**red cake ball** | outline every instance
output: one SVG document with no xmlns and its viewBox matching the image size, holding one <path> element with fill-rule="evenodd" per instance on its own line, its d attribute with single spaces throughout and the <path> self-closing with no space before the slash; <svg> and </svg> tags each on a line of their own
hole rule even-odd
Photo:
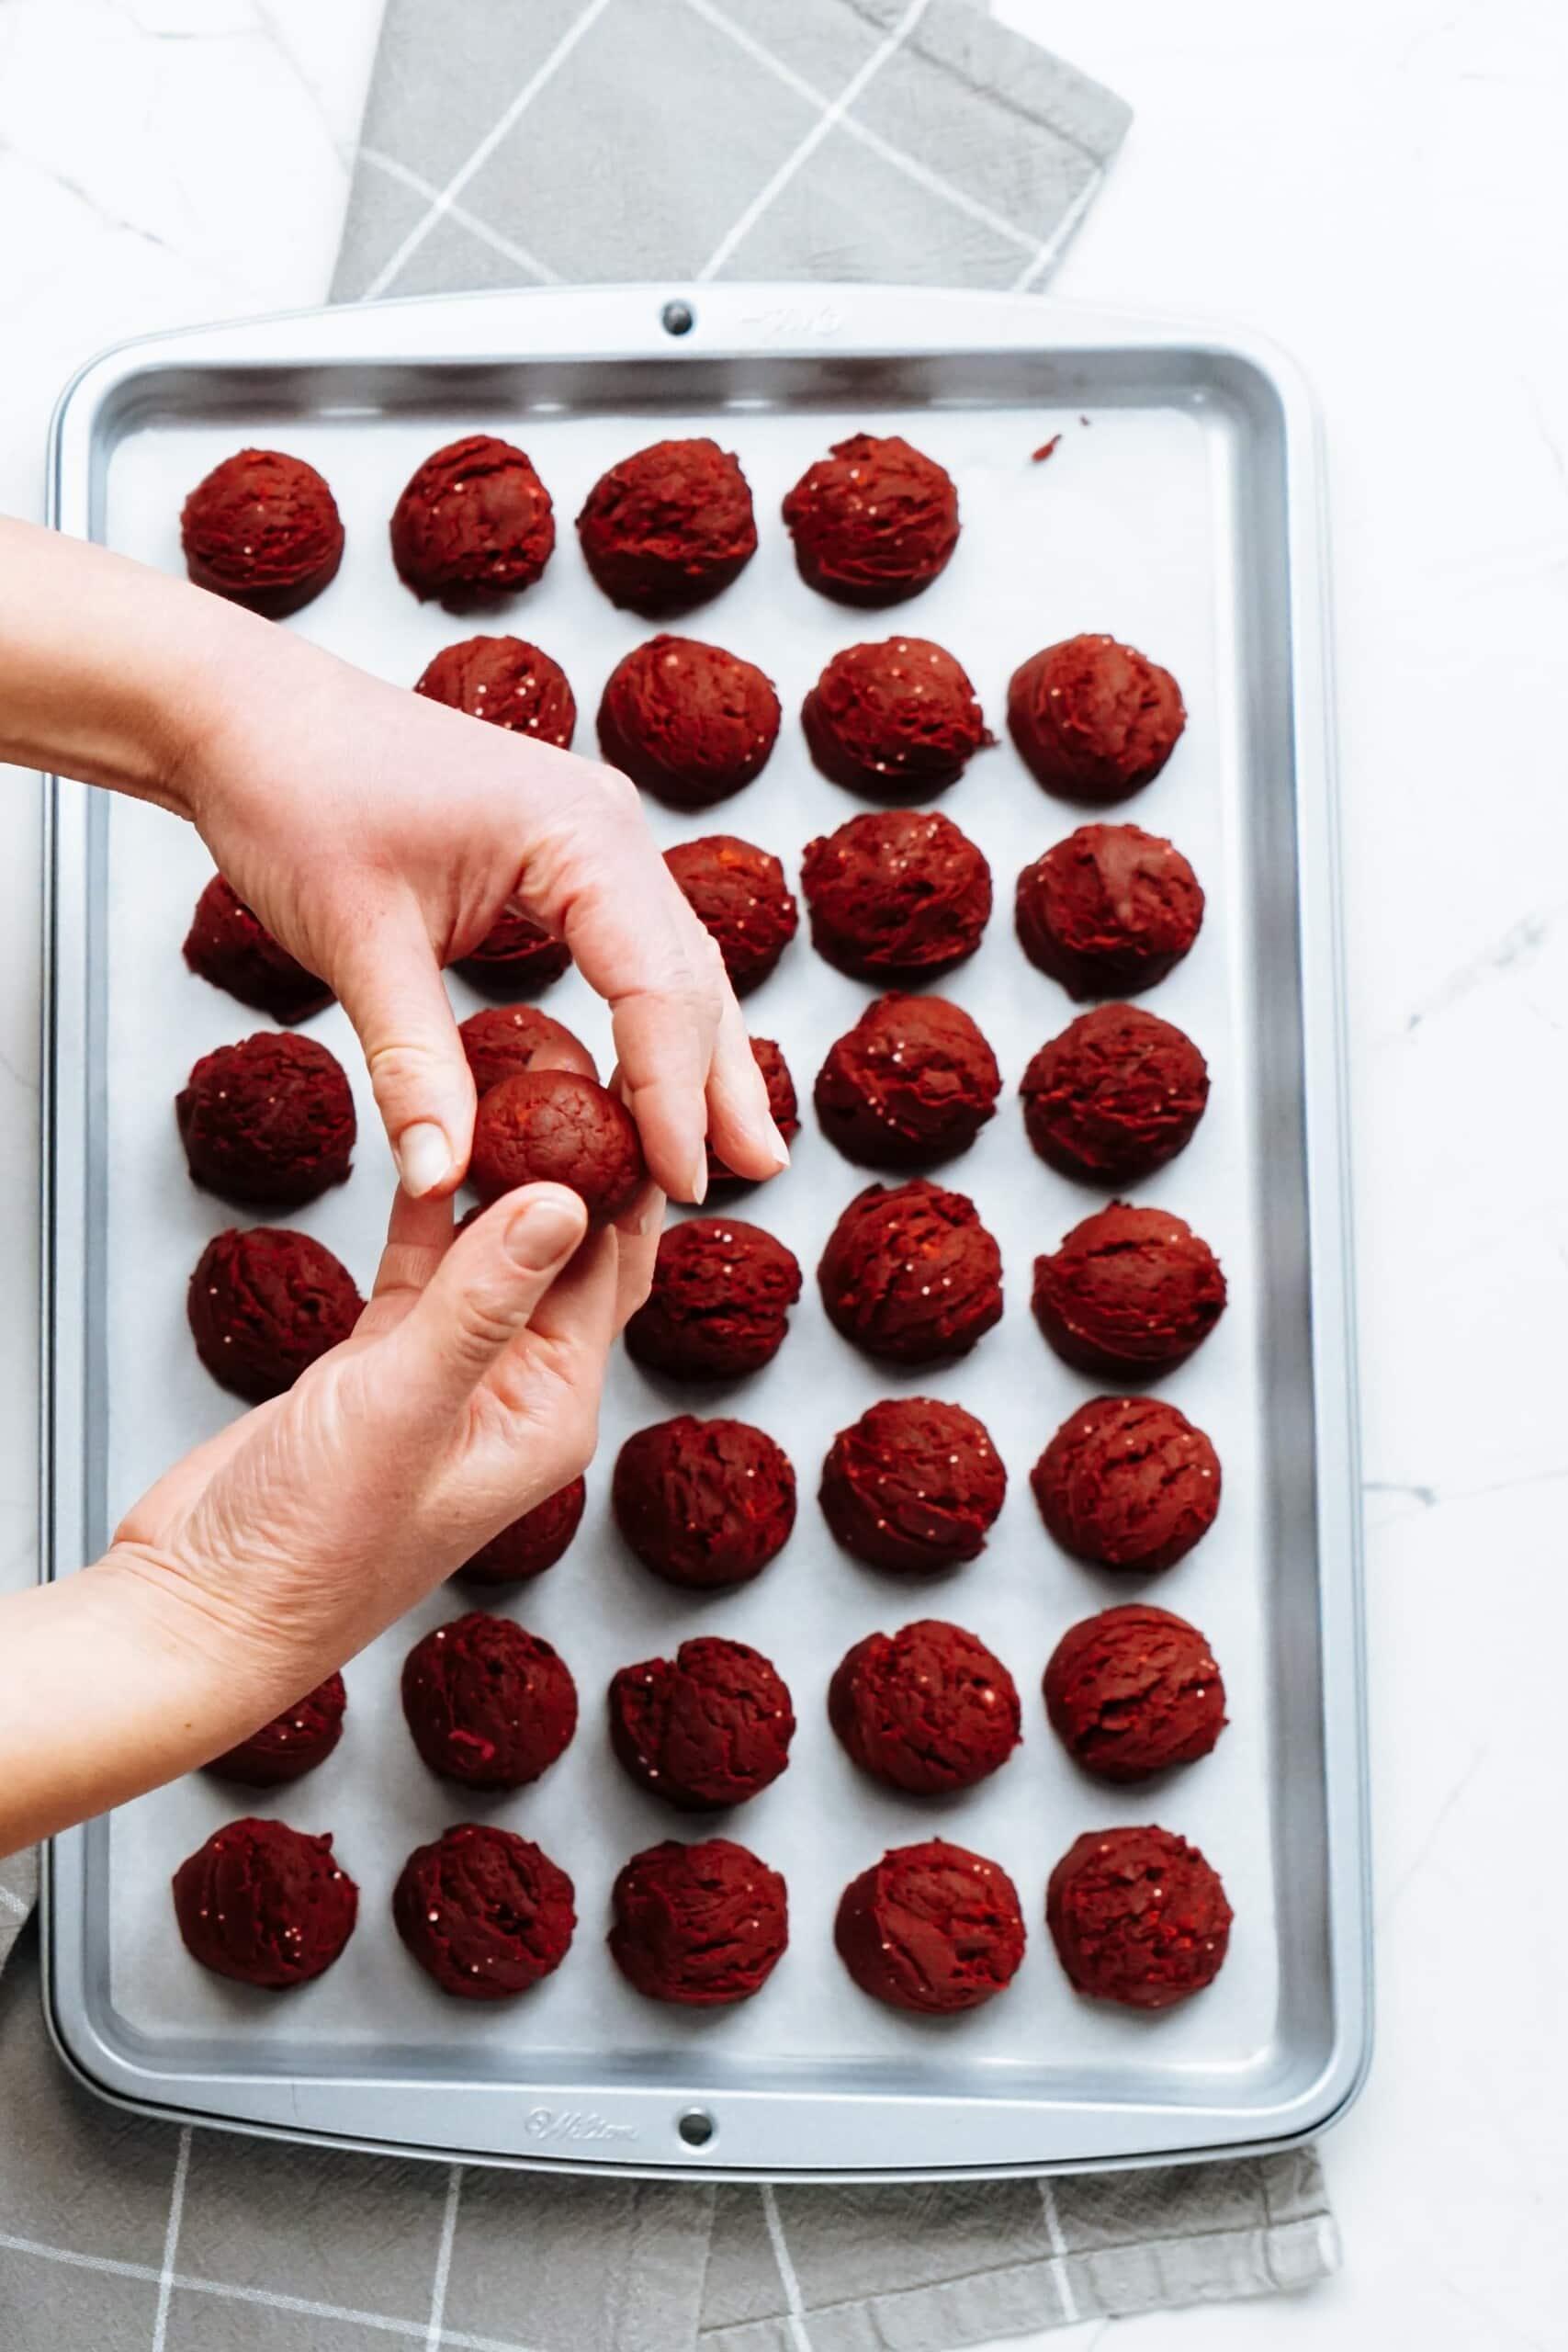
<svg viewBox="0 0 1568 2352">
<path fill-rule="evenodd" d="M 270 1788 L 294 1781 L 313 1770 L 333 1752 L 342 1736 L 347 1695 L 341 1673 L 335 1673 L 234 1747 L 213 1759 L 207 1769 L 222 1779 L 253 1788 Z"/>
<path fill-rule="evenodd" d="M 797 929 L 798 912 L 780 862 L 774 855 L 732 835 L 716 834 L 678 844 L 666 854 L 666 864 L 691 908 L 716 941 L 736 994 L 747 994 L 771 974 Z"/>
<path fill-rule="evenodd" d="M 479 1097 L 508 1078 L 538 1069 L 565 1070 L 596 1081 L 597 1069 L 592 1057 L 569 1027 L 532 1006 L 490 1006 L 459 1023 L 459 1035 Z"/>
<path fill-rule="evenodd" d="M 1184 1031 L 1132 1005 L 1111 1003 L 1081 1015 L 1033 1056 L 1021 1083 L 1026 1132 L 1042 1159 L 1073 1180 L 1110 1185 L 1138 1181 L 1168 1162 L 1186 1148 L 1202 1116 L 1209 1094 L 1209 1074 L 1203 1056 Z"/>
<path fill-rule="evenodd" d="M 1187 722 L 1181 694 L 1171 673 L 1136 650 L 1107 635 L 1081 635 L 1037 651 L 1014 673 L 1010 684 L 1008 716 L 1011 737 L 1025 763 L 1043 786 L 1066 798 L 1100 804 L 1116 802 L 1143 787 L 1163 769 Z"/>
<path fill-rule="evenodd" d="M 805 582 L 839 602 L 863 606 L 883 606 L 915 596 L 940 575 L 952 557 L 959 534 L 958 499 L 953 481 L 942 467 L 900 436 L 876 437 L 861 433 L 833 446 L 830 456 L 813 464 L 783 501 L 783 518 L 793 538 L 798 569 Z"/>
<path fill-rule="evenodd" d="M 305 461 L 278 451 L 246 448 L 220 463 L 187 495 L 181 514 L 181 538 L 189 578 L 196 583 L 268 617 L 282 618 L 310 603 L 337 574 L 344 545 L 344 527 L 332 492 L 322 476 Z"/>
<path fill-rule="evenodd" d="M 1116 1203 L 1083 1221 L 1066 1235 L 1056 1251 L 1035 1260 L 1032 1305 L 1041 1330 L 1064 1361 L 1092 1376 L 1151 1376 L 1186 1361 L 1209 1335 L 1224 1310 L 1227 1295 L 1224 1274 L 1209 1246 L 1172 1213 Z"/>
<path fill-rule="evenodd" d="M 288 1025 L 306 1019 L 333 1002 L 333 991 L 279 944 L 221 875 L 214 875 L 198 898 L 182 953 L 190 970 L 247 1006 Z"/>
<path fill-rule="evenodd" d="M 451 604 L 525 589 L 539 579 L 555 547 L 555 526 L 550 496 L 525 452 L 494 436 L 474 434 L 436 450 L 416 469 L 399 499 L 390 522 L 391 552 L 398 573 L 421 600 L 436 596 Z"/>
<path fill-rule="evenodd" d="M 598 729 L 602 754 L 643 790 L 681 810 L 703 808 L 740 790 L 762 771 L 777 739 L 782 714 L 776 691 L 760 668 L 717 647 L 687 638 L 660 634 L 626 655 L 611 673 L 599 707 Z"/>
<path fill-rule="evenodd" d="M 992 743 L 972 681 L 951 652 L 928 639 L 899 638 L 849 647 L 829 661 L 802 706 L 802 725 L 813 761 L 828 778 L 873 797 L 929 796 L 957 781 L 974 752 Z"/>
<path fill-rule="evenodd" d="M 1018 876 L 1015 908 L 1017 934 L 1030 960 L 1077 999 L 1136 994 L 1160 982 L 1190 950 L 1201 924 L 1205 897 L 1187 859 L 1168 842 L 1131 825 L 1089 824 L 1054 846 Z"/>
<path fill-rule="evenodd" d="M 836 1437 L 824 1464 L 819 1500 L 835 1539 L 860 1560 L 900 1574 L 946 1570 L 980 1555 L 1006 1496 L 1006 1471 L 984 1424 L 961 1407 L 926 1396 L 880 1400 Z"/>
<path fill-rule="evenodd" d="M 701 1637 L 682 1643 L 674 1659 L 653 1658 L 620 1669 L 611 1682 L 608 1700 L 611 1745 L 627 1774 L 650 1793 L 684 1811 L 716 1810 L 745 1803 L 773 1782 L 785 1770 L 795 1723 L 789 1690 L 770 1661 L 758 1651 L 736 1641 Z"/>
<path fill-rule="evenodd" d="M 899 1169 L 932 1165 L 964 1152 L 994 1113 L 1002 1082 L 995 1056 L 976 1023 L 963 1009 L 937 996 L 889 994 L 870 1003 L 852 1028 L 831 1046 L 816 1081 L 815 1102 L 823 1131 L 846 1157 L 867 1166 Z"/>
<path fill-rule="evenodd" d="M 442 649 L 426 666 L 413 691 L 446 706 L 560 749 L 570 748 L 575 732 L 577 707 L 570 684 L 559 664 L 538 648 L 514 636 L 477 635 Z"/>
<path fill-rule="evenodd" d="M 773 1040 L 753 1036 L 750 1041 L 753 1057 L 766 1084 L 769 1111 L 783 1140 L 787 1146 L 799 1132 L 798 1102 L 793 1078 L 780 1046 Z M 708 1140 L 707 1171 L 710 1193 L 716 1185 L 750 1184 L 754 1180 L 739 1177 L 715 1152 L 711 1136 Z"/>
<path fill-rule="evenodd" d="M 479 2002 L 506 1999 L 526 1992 L 558 1967 L 570 1945 L 576 1924 L 573 1882 L 536 1844 L 495 1825 L 465 1823 L 447 1828 L 437 1839 L 414 1850 L 402 1868 L 391 1899 L 394 1923 L 405 1947 L 444 1993 Z"/>
<path fill-rule="evenodd" d="M 1112 1782 L 1133 1782 L 1205 1756 L 1213 1748 L 1226 1722 L 1224 1683 L 1204 1636 L 1187 1621 L 1160 1609 L 1136 1604 L 1109 1609 L 1070 1628 L 1056 1646 L 1043 1674 L 1043 1692 L 1049 1722 L 1067 1750 L 1086 1770 Z"/>
<path fill-rule="evenodd" d="M 261 1403 L 288 1390 L 300 1373 L 352 1333 L 365 1305 L 351 1276 L 332 1252 L 307 1234 L 286 1229 L 255 1227 L 223 1231 L 208 1243 L 194 1271 L 187 1290 L 187 1317 L 199 1358 L 220 1385 L 250 1403 Z"/>
<path fill-rule="evenodd" d="M 721 1838 L 689 1846 L 670 1840 L 634 1855 L 615 1880 L 609 1950 L 620 1971 L 638 1992 L 650 1998 L 687 2007 L 722 2007 L 750 1997 L 761 1989 L 788 1944 L 787 1891 L 783 1877 L 743 1847 Z"/>
<path fill-rule="evenodd" d="M 1233 1916 L 1220 1877 L 1197 1849 L 1162 1827 L 1114 1827 L 1082 1835 L 1058 1861 L 1048 1882 L 1046 1920 L 1066 1975 L 1078 1993 L 1149 2011 L 1165 2009 L 1211 1984 L 1224 1962 Z"/>
<path fill-rule="evenodd" d="M 337 1959 L 355 1927 L 358 1888 L 333 1860 L 332 1835 L 306 1836 L 276 1820 L 243 1817 L 226 1824 L 182 1863 L 173 1879 L 174 1905 L 180 1935 L 193 1959 L 217 1974 L 263 1989 L 287 1989 L 318 1977 Z"/>
<path fill-rule="evenodd" d="M 621 1102 L 594 1080 L 570 1070 L 536 1068 L 504 1079 L 480 1098 L 468 1176 L 486 1204 L 518 1186 L 537 1182 L 553 1182 L 575 1191 L 585 1203 L 592 1226 L 603 1226 L 626 1213 L 648 1180 L 637 1124 Z"/>
<path fill-rule="evenodd" d="M 1143 1396 L 1100 1396 L 1077 1409 L 1059 1429 L 1035 1464 L 1031 1480 L 1045 1527 L 1055 1541 L 1072 1555 L 1095 1566 L 1145 1574 L 1170 1568 L 1196 1545 L 1215 1520 L 1222 1492 L 1221 1464 L 1210 1439 L 1167 1399 Z"/>
<path fill-rule="evenodd" d="M 633 1359 L 649 1369 L 688 1379 L 735 1378 L 756 1371 L 774 1357 L 787 1332 L 789 1311 L 801 1295 L 801 1271 L 793 1251 L 766 1231 L 733 1217 L 688 1219 L 668 1227 L 660 1237 L 649 1295 L 626 1326 L 626 1345 Z"/>
<path fill-rule="evenodd" d="M 755 1577 L 782 1549 L 793 1530 L 797 1499 L 794 1470 L 781 1448 L 763 1431 L 739 1420 L 681 1416 L 634 1433 L 619 1451 L 611 1496 L 615 1520 L 627 1544 L 644 1565 L 669 1583 L 697 1590 L 734 1586 Z"/>
<path fill-rule="evenodd" d="M 530 1581 L 557 1564 L 571 1544 L 582 1518 L 586 1498 L 585 1481 L 580 1476 L 503 1529 L 455 1573 L 466 1585 L 488 1589 Z"/>
<path fill-rule="evenodd" d="M 875 1632 L 850 1648 L 830 1680 L 828 1704 L 830 1724 L 852 1760 L 872 1778 L 913 1795 L 945 1794 L 975 1785 L 1004 1765 L 1020 1741 L 1021 1713 L 1016 1685 L 1005 1666 L 973 1634 L 943 1621 L 927 1620 L 909 1624 L 893 1636 Z"/>
<path fill-rule="evenodd" d="M 567 945 L 525 915 L 505 911 L 480 943 L 455 964 L 456 970 L 481 993 L 502 999 L 536 994 L 562 976 L 572 961 Z"/>
<path fill-rule="evenodd" d="M 952 2014 L 978 2007 L 1007 1988 L 1024 1956 L 1025 1929 L 1015 1885 L 999 1865 L 960 1846 L 936 1839 L 891 1849 L 847 1887 L 838 1906 L 834 1941 L 846 1968 L 862 1991 L 895 2008 L 933 2015 Z"/>
<path fill-rule="evenodd" d="M 820 1289 L 829 1317 L 843 1337 L 876 1358 L 913 1366 L 966 1354 L 1003 1313 L 999 1249 L 967 1197 L 918 1179 L 898 1187 L 869 1186 L 852 1200 L 835 1225 L 818 1268 Z"/>
<path fill-rule="evenodd" d="M 536 1781 L 568 1747 L 576 1728 L 579 1703 L 572 1676 L 552 1645 L 510 1621 L 475 1611 L 432 1631 L 415 1645 L 405 1660 L 401 1680 L 402 1707 L 415 1746 L 429 1770 L 444 1779 L 480 1790 L 514 1789 Z"/>
<path fill-rule="evenodd" d="M 802 880 L 816 950 L 843 973 L 874 980 L 930 978 L 968 957 L 977 946 L 992 909 L 990 866 L 977 846 L 940 813 L 890 809 L 862 815 L 808 843 L 803 859 Z"/>
<path fill-rule="evenodd" d="M 354 1101 L 346 1076 L 333 1054 L 313 1039 L 287 1034 L 259 1033 L 240 1043 L 223 1046 L 197 1060 L 175 1102 L 177 1123 L 193 1181 L 231 1203 L 271 1206 L 300 1206 L 348 1177 L 356 1130 Z"/>
<path fill-rule="evenodd" d="M 650 617 L 681 612 L 710 600 L 734 581 L 755 552 L 758 541 L 751 493 L 736 457 L 707 437 L 661 440 L 612 466 L 596 482 L 576 521 L 589 572 L 615 605 Z"/>
</svg>

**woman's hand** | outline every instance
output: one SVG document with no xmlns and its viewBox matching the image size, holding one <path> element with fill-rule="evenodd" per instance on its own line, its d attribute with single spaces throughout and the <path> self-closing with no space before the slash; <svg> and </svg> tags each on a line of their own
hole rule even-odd
<svg viewBox="0 0 1568 2352">
<path fill-rule="evenodd" d="M 215 720 L 195 735 L 178 786 L 220 867 L 275 934 L 333 988 L 358 1033 L 406 1190 L 416 1194 L 450 1192 L 464 1174 L 471 1138 L 475 1095 L 439 969 L 479 943 L 509 904 L 564 939 L 584 978 L 611 1005 L 621 1088 L 639 1127 L 652 1174 L 666 1191 L 700 1201 L 705 1187 L 707 1133 L 729 1166 L 761 1178 L 787 1160 L 717 949 L 676 888 L 644 821 L 635 788 L 615 771 L 509 733 L 381 683 L 265 624 L 250 671 L 231 680 Z"/>
<path fill-rule="evenodd" d="M 466 1170 L 476 1105 L 439 967 L 474 948 L 511 903 L 565 940 L 585 978 L 612 1006 L 621 1089 L 637 1122 L 656 1183 L 694 1200 L 705 1190 L 705 1134 L 736 1171 L 761 1179 L 787 1163 L 735 1000 L 711 939 L 678 891 L 647 828 L 633 787 L 615 772 L 477 721 L 341 662 L 289 630 L 195 588 L 54 534 L 0 519 L 0 756 L 136 793 L 194 819 L 222 872 L 283 944 L 333 988 L 359 1035 L 405 1189 L 415 1196 L 453 1192 Z"/>
<path fill-rule="evenodd" d="M 175 1777 L 237 1743 L 355 1653 L 510 1522 L 581 1473 L 592 1453 L 604 1369 L 613 1339 L 648 1290 L 661 1203 L 650 1198 L 637 1230 L 606 1229 L 583 1243 L 584 1211 L 574 1193 L 541 1184 L 508 1195 L 453 1241 L 449 1204 L 398 1197 L 374 1294 L 354 1337 L 309 1369 L 287 1395 L 242 1418 L 175 1466 L 127 1515 L 106 1558 L 65 1582 L 0 1601 L 0 1638 L 11 1685 L 0 1730 L 0 1853 Z"/>
</svg>

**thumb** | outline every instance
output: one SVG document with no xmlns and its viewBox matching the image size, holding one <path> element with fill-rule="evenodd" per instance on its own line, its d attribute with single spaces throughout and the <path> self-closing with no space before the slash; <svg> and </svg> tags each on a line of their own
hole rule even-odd
<svg viewBox="0 0 1568 2352">
<path fill-rule="evenodd" d="M 379 912 L 365 923 L 328 976 L 360 1041 L 403 1190 L 414 1198 L 452 1193 L 467 1170 L 476 1107 L 474 1084 L 434 950 L 418 910 L 411 902 Z"/>
<path fill-rule="evenodd" d="M 584 1238 L 588 1218 L 580 1196 L 561 1185 L 535 1183 L 506 1196 L 457 1238 L 411 1310 L 385 1340 L 377 1376 L 418 1427 L 456 1418 L 500 1356 L 525 1329 L 541 1301 Z"/>
</svg>

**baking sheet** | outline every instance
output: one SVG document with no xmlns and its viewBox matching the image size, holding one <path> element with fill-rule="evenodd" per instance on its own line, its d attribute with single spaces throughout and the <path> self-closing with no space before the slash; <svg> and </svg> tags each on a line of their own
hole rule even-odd
<svg viewBox="0 0 1568 2352">
<path fill-rule="evenodd" d="M 609 606 L 582 568 L 570 520 L 604 466 L 656 435 L 711 432 L 738 453 L 755 492 L 762 546 L 735 587 L 679 626 L 759 662 L 778 684 L 786 722 L 768 769 L 745 793 L 694 818 L 649 808 L 660 842 L 727 829 L 779 853 L 795 885 L 803 844 L 868 805 L 816 774 L 798 729 L 799 701 L 831 652 L 853 639 L 918 632 L 958 654 L 1001 741 L 939 803 L 990 858 L 998 905 L 980 953 L 937 985 L 974 1014 L 996 1048 L 1007 1089 L 995 1121 L 940 1180 L 970 1193 L 1003 1250 L 1007 1315 L 968 1360 L 905 1375 L 859 1356 L 826 1323 L 813 1272 L 834 1217 L 866 1180 L 817 1132 L 808 1095 L 822 1053 L 873 992 L 830 969 L 802 933 L 745 1010 L 791 1062 L 805 1114 L 790 1172 L 732 1207 L 775 1231 L 800 1257 L 807 1285 L 779 1357 L 750 1381 L 690 1389 L 615 1363 L 583 1528 L 558 1569 L 492 1604 L 556 1643 L 577 1677 L 583 1717 L 573 1747 L 538 1785 L 495 1800 L 446 1788 L 418 1762 L 397 1699 L 406 1649 L 473 1598 L 438 1593 L 349 1667 L 347 1736 L 326 1766 L 269 1802 L 195 1776 L 118 1813 L 95 1846 L 96 2030 L 147 2074 L 228 2083 L 224 2111 L 247 2111 L 236 2078 L 288 2077 L 295 2115 L 323 2130 L 365 2130 L 340 2087 L 367 2076 L 406 2090 L 409 2141 L 604 2158 L 602 2133 L 558 2143 L 539 2115 L 589 2114 L 616 2138 L 615 2086 L 669 2093 L 657 2129 L 626 2125 L 628 2158 L 692 2162 L 671 2125 L 694 2100 L 716 2117 L 714 2165 L 923 2166 L 1016 2159 L 1019 2108 L 1042 2119 L 1038 2156 L 1138 2154 L 1228 2137 L 1318 2065 L 1336 2040 L 1322 1769 L 1283 1719 L 1292 1684 L 1317 1672 L 1296 1623 L 1323 1567 L 1304 1460 L 1314 1442 L 1307 1332 L 1294 952 L 1269 801 L 1292 783 L 1261 763 L 1258 701 L 1292 684 L 1259 669 L 1241 519 L 1258 455 L 1247 419 L 1199 379 L 1130 398 L 1128 370 L 1107 366 L 1066 402 L 1006 394 L 898 404 L 886 368 L 846 394 L 742 396 L 728 406 L 616 395 L 590 374 L 577 401 L 533 404 L 526 372 L 476 399 L 406 373 L 386 397 L 339 414 L 324 383 L 235 387 L 217 375 L 146 406 L 102 447 L 101 536 L 122 552 L 176 571 L 182 496 L 242 441 L 285 446 L 327 475 L 348 531 L 340 576 L 290 627 L 391 680 L 410 685 L 437 648 L 480 627 L 525 634 L 560 660 L 576 691 L 583 751 L 604 676 L 650 627 Z M 1213 1073 L 1210 1109 L 1189 1151 L 1133 1194 L 1186 1216 L 1224 1261 L 1231 1305 L 1213 1340 L 1159 1387 L 1214 1438 L 1226 1479 L 1219 1522 L 1190 1559 L 1158 1580 L 1101 1576 L 1060 1555 L 1042 1531 L 1027 1473 L 1056 1425 L 1098 1387 L 1057 1362 L 1027 1311 L 1032 1258 L 1103 1199 L 1048 1171 L 1026 1144 L 1015 1091 L 1028 1057 L 1078 1009 L 1021 956 L 1010 926 L 1016 871 L 1086 816 L 1042 794 L 1004 737 L 1007 676 L 1039 644 L 1101 628 L 1143 647 L 1179 676 L 1190 723 L 1165 775 L 1117 814 L 1174 838 L 1209 893 L 1198 946 L 1146 1002 L 1198 1040 Z M 188 1183 L 171 1101 L 197 1055 L 265 1023 L 186 972 L 178 945 L 209 864 L 193 833 L 121 798 L 102 811 L 102 1085 L 92 1149 L 103 1158 L 101 1346 L 87 1368 L 102 1479 L 94 1544 L 168 1462 L 234 1412 L 196 1360 L 184 1315 L 185 1281 L 208 1237 L 243 1216 Z M 1043 1927 L 1044 1877 L 1082 1828 L 1151 1819 L 1193 1838 L 1222 1871 L 1237 1914 L 1228 1964 L 1208 1994 L 1155 2020 L 1075 1997 Z M 928 1585 L 881 1577 L 836 1550 L 814 1501 L 819 1463 L 834 1433 L 880 1394 L 951 1396 L 986 1419 L 1010 1473 L 1009 1500 L 980 1561 Z M 802 1505 L 792 1544 L 754 1585 L 705 1598 L 670 1591 L 625 1553 L 608 1515 L 609 1465 L 630 1430 L 677 1410 L 733 1413 L 770 1430 L 796 1465 Z M 1023 1698 L 1025 1744 L 998 1775 L 956 1799 L 919 1804 L 856 1775 L 827 1728 L 826 1677 L 852 1641 L 924 1614 L 955 1619 L 1009 1664 Z M 959 2020 L 909 2020 L 863 1997 L 836 1960 L 830 1921 L 841 1885 L 886 1847 L 939 1834 L 1000 1860 L 1020 1887 L 1031 1943 L 1010 1993 Z M 752 1804 L 707 1826 L 670 1815 L 619 1772 L 604 1735 L 604 1690 L 614 1669 L 702 1631 L 755 1644 L 786 1677 L 800 1722 L 788 1772 Z M 1212 1758 L 1144 1789 L 1108 1790 L 1078 1773 L 1045 1726 L 1038 1680 L 1060 1632 L 1095 1609 L 1140 1596 L 1181 1611 L 1207 1633 L 1226 1677 L 1231 1724 Z M 789 1881 L 791 1950 L 759 1999 L 700 2018 L 641 2001 L 613 1969 L 603 1942 L 610 1881 L 637 1848 L 711 1830 L 750 1844 Z M 444 1998 L 402 1951 L 387 1906 L 405 1853 L 462 1817 L 491 1818 L 537 1839 L 574 1877 L 581 1925 L 568 1962 L 524 2001 L 475 2011 Z M 359 1928 L 336 1967 L 285 2003 L 211 1978 L 182 1952 L 168 1900 L 169 1872 L 223 1819 L 250 1809 L 332 1831 L 363 1896 Z M 964 531 L 950 571 L 913 605 L 879 616 L 836 608 L 800 584 L 777 513 L 783 492 L 831 441 L 858 427 L 906 434 L 955 475 Z M 400 486 L 431 447 L 468 430 L 496 430 L 526 447 L 555 497 L 561 542 L 542 583 L 490 620 L 456 620 L 401 588 L 387 554 L 386 520 Z M 390 1167 L 348 1025 L 337 1008 L 306 1025 L 350 1070 L 362 1125 L 351 1182 L 296 1216 L 368 1285 L 390 1195 Z M 573 972 L 542 1000 L 608 1064 L 608 1021 Z M 441 2085 L 541 2087 L 548 2105 L 490 2101 L 483 2136 L 456 2120 Z M 917 2103 L 897 2133 L 855 2133 L 847 2118 L 880 2097 Z M 989 2113 L 957 2139 L 934 2122 L 945 2100 Z M 484 1001 L 450 977 L 459 1018 Z"/>
</svg>

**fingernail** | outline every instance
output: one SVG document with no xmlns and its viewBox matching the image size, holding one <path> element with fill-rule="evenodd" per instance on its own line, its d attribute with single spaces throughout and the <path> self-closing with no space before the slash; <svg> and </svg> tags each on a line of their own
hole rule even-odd
<svg viewBox="0 0 1568 2352">
<path fill-rule="evenodd" d="M 791 1156 L 787 1143 L 776 1125 L 770 1118 L 763 1139 L 764 1146 L 773 1153 L 777 1171 L 781 1172 L 791 1165 Z"/>
<path fill-rule="evenodd" d="M 705 1147 L 694 1165 L 687 1188 L 687 1196 L 693 1204 L 701 1205 L 705 1200 L 708 1188 L 708 1161 Z"/>
<path fill-rule="evenodd" d="M 453 1163 L 450 1147 L 443 1130 L 434 1123 L 421 1122 L 405 1128 L 395 1151 L 402 1189 L 413 1198 L 421 1198 L 434 1190 L 449 1173 Z"/>
<path fill-rule="evenodd" d="M 507 1226 L 503 1243 L 513 1262 L 526 1271 L 544 1272 L 571 1252 L 583 1237 L 585 1219 L 581 1209 L 574 1211 L 564 1199 L 540 1198 L 520 1207 Z"/>
</svg>

